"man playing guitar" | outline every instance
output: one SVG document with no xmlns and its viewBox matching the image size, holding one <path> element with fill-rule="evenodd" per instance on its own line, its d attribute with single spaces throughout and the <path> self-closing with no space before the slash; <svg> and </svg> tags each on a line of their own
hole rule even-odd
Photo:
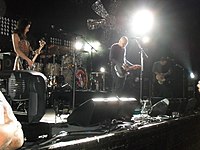
<svg viewBox="0 0 200 150">
<path fill-rule="evenodd" d="M 114 43 L 111 47 L 109 57 L 109 59 L 111 63 L 111 73 L 113 78 L 112 85 L 112 92 L 116 95 L 118 96 L 121 95 L 123 90 L 126 78 L 127 75 L 129 70 L 135 70 L 140 68 L 140 65 L 134 65 L 127 60 L 126 57 L 126 47 L 128 44 L 128 39 L 126 36 L 122 36 L 119 41 L 118 43 Z"/>
<path fill-rule="evenodd" d="M 171 97 L 172 95 L 171 89 L 170 87 L 171 83 L 170 76 L 172 72 L 171 65 L 168 59 L 163 57 L 159 60 L 160 61 L 154 62 L 153 66 L 152 71 L 154 75 L 153 80 L 153 96 L 160 97 Z"/>
</svg>

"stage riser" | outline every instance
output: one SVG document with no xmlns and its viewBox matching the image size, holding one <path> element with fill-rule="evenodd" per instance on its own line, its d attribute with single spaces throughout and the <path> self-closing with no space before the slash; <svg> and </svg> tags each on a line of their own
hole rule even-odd
<svg viewBox="0 0 200 150">
<path fill-rule="evenodd" d="M 167 121 L 148 126 L 144 126 L 141 128 L 136 130 L 134 129 L 128 130 L 124 130 L 113 132 L 114 134 L 108 137 L 103 137 L 105 138 L 98 139 L 98 135 L 96 136 L 96 140 L 84 142 L 80 142 L 76 144 L 68 144 L 68 146 L 63 146 L 63 144 L 56 148 L 51 149 L 62 149 L 75 150 L 79 149 L 90 150 L 100 150 L 104 149 L 121 150 L 162 150 L 200 150 L 200 127 L 199 129 L 200 121 L 200 115 L 192 115 L 190 116 L 184 117 L 177 119 Z M 35 124 L 31 125 L 29 131 L 27 126 L 23 127 L 26 136 L 33 140 L 37 136 L 44 134 L 48 132 L 50 133 L 53 126 L 45 124 Z M 60 131 L 69 131 L 68 126 L 59 127 L 54 125 L 54 128 L 57 128 L 57 134 Z M 67 136 L 60 142 L 70 142 L 70 137 L 72 140 L 72 136 Z M 77 139 L 81 137 L 79 136 L 73 135 L 73 139 Z M 49 146 L 53 146 L 49 142 Z M 40 134 L 37 132 L 42 131 Z M 35 137 L 31 137 L 32 134 Z M 39 144 L 38 147 L 39 149 Z"/>
</svg>

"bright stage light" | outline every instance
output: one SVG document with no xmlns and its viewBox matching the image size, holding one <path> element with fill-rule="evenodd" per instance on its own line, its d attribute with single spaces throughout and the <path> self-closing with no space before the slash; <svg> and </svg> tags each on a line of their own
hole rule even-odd
<svg viewBox="0 0 200 150">
<path fill-rule="evenodd" d="M 91 50 L 91 46 L 87 43 L 85 43 L 84 48 L 84 50 L 90 52 Z"/>
<path fill-rule="evenodd" d="M 104 73 L 105 72 L 105 68 L 103 67 L 101 67 L 100 70 L 100 72 Z"/>
<path fill-rule="evenodd" d="M 192 71 L 190 74 L 190 78 L 193 79 L 197 78 L 196 77 L 194 73 Z"/>
<path fill-rule="evenodd" d="M 143 35 L 147 33 L 152 30 L 154 19 L 153 14 L 148 10 L 141 10 L 139 11 L 134 15 L 132 20 L 133 20 L 131 24 L 132 24 L 131 27 L 133 28 L 133 32 L 137 35 Z"/>
<path fill-rule="evenodd" d="M 142 38 L 142 42 L 145 43 L 149 43 L 150 42 L 150 38 L 146 36 Z"/>
<path fill-rule="evenodd" d="M 78 50 L 82 49 L 83 47 L 83 43 L 79 41 L 78 40 L 75 44 L 75 49 Z"/>
</svg>

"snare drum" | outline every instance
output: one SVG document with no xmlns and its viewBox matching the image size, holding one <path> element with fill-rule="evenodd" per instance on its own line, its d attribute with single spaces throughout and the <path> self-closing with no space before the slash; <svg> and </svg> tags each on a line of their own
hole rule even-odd
<svg viewBox="0 0 200 150">
<path fill-rule="evenodd" d="M 45 68 L 44 71 L 45 71 L 45 75 L 50 76 L 59 76 L 61 71 L 61 69 L 60 64 L 54 63 L 48 63 Z"/>
</svg>

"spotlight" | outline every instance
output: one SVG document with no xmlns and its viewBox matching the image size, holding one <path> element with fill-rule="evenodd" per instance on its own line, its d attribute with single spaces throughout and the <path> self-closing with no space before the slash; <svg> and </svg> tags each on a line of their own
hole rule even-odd
<svg viewBox="0 0 200 150">
<path fill-rule="evenodd" d="M 190 78 L 193 79 L 197 78 L 196 77 L 194 73 L 192 71 L 190 74 Z"/>
<path fill-rule="evenodd" d="M 75 46 L 76 51 L 77 50 L 81 50 L 83 46 L 83 43 L 79 41 L 77 41 L 74 46 Z"/>
<path fill-rule="evenodd" d="M 139 11 L 134 15 L 132 20 L 133 20 L 132 24 L 133 32 L 138 35 L 143 35 L 147 33 L 151 30 L 153 26 L 154 18 L 152 12 L 151 12 L 148 10 L 141 10 Z"/>
<path fill-rule="evenodd" d="M 150 38 L 147 36 L 146 36 L 142 38 L 142 42 L 145 43 L 149 43 L 150 42 Z"/>
<path fill-rule="evenodd" d="M 105 72 L 105 68 L 103 67 L 101 67 L 100 70 L 100 72 L 104 73 Z"/>
<path fill-rule="evenodd" d="M 91 46 L 89 44 L 85 43 L 84 48 L 85 51 L 90 52 L 91 48 Z"/>
</svg>

